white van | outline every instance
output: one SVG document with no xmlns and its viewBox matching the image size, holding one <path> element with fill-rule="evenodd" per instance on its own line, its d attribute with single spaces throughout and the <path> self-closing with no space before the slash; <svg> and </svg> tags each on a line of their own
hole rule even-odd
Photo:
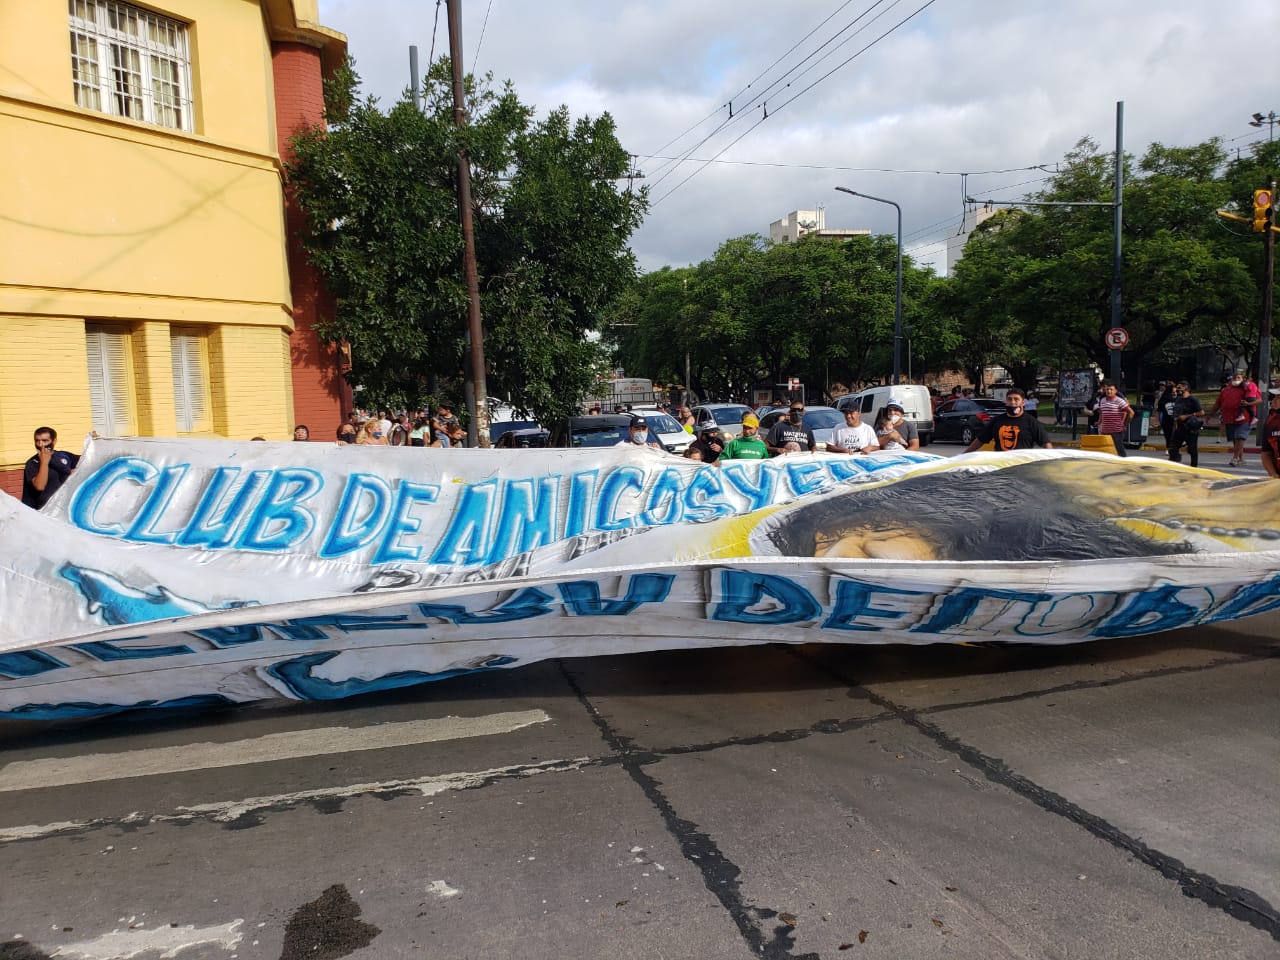
<svg viewBox="0 0 1280 960">
<path fill-rule="evenodd" d="M 835 405 L 838 410 L 843 411 L 856 404 L 865 422 L 872 425 L 877 414 L 891 398 L 902 404 L 905 418 L 914 424 L 919 435 L 921 447 L 927 446 L 933 439 L 934 427 L 931 398 L 927 386 L 912 384 L 899 384 L 895 386 L 879 385 L 840 397 Z"/>
</svg>

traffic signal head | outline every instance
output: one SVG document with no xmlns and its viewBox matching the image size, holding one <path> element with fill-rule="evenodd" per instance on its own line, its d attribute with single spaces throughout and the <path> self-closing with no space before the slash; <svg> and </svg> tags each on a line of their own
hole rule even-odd
<svg viewBox="0 0 1280 960">
<path fill-rule="evenodd" d="M 1266 232 L 1268 225 L 1270 212 L 1273 205 L 1272 192 L 1268 189 L 1258 189 L 1253 192 L 1253 232 Z"/>
</svg>

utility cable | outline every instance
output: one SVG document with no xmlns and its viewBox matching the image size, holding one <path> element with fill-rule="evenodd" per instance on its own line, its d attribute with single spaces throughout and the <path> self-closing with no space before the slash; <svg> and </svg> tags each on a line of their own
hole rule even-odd
<svg viewBox="0 0 1280 960">
<path fill-rule="evenodd" d="M 775 109 L 774 113 L 790 104 L 859 56 L 876 45 L 927 8 L 933 5 L 938 0 L 928 0 L 924 4 L 849 57 L 839 65 L 828 72 Z M 705 163 L 652 203 L 650 209 L 654 208 L 709 165 Z M 768 118 L 767 114 L 718 152 L 712 159 L 716 159 L 751 132 Z"/>
<path fill-rule="evenodd" d="M 673 172 L 675 168 L 684 162 L 692 153 L 705 144 L 717 134 L 743 117 L 758 103 L 764 102 L 764 98 L 784 79 L 792 72 L 788 71 L 758 92 L 748 101 L 746 105 L 740 106 L 736 115 L 733 110 L 733 100 L 739 95 L 737 94 L 728 102 L 729 112 L 729 116 L 721 121 L 717 127 L 716 127 L 701 140 L 689 149 L 670 166 L 665 163 L 658 166 L 657 170 L 662 172 L 656 179 L 652 177 L 649 185 L 651 190 L 659 184 Z M 807 56 L 811 57 L 821 49 L 829 44 L 877 7 L 887 0 L 875 0 L 869 7 L 851 21 L 842 27 L 811 53 Z M 772 69 L 783 58 L 779 58 L 773 64 L 754 79 L 745 87 L 739 93 L 743 92 Z M 807 35 L 805 39 L 831 19 L 830 17 Z M 893 0 L 889 9 L 903 1 L 901 0 Z M 852 36 L 838 44 L 837 48 L 852 39 Z M 803 76 L 805 72 L 813 68 L 812 64 L 798 75 Z M 881 11 L 872 21 L 879 18 L 886 11 Z M 853 35 L 854 37 L 870 24 L 867 24 Z M 793 50 L 803 42 L 803 38 L 791 49 Z M 696 123 L 694 128 L 701 125 L 707 118 L 697 124 Z M 714 116 L 720 112 L 719 109 L 710 116 Z M 831 54 L 829 53 L 818 61 L 819 62 Z M 659 149 L 664 151 L 669 144 Z M 767 115 L 767 105 L 765 109 Z M 664 167 L 668 167 L 664 172 Z M 844 6 L 848 6 L 847 2 Z"/>
</svg>

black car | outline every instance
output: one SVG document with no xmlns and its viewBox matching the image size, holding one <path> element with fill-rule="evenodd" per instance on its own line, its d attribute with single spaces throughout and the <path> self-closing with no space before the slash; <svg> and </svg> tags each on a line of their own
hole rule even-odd
<svg viewBox="0 0 1280 960">
<path fill-rule="evenodd" d="M 1005 411 L 1004 401 L 986 398 L 955 398 L 946 401 L 938 407 L 934 414 L 934 440 L 951 440 L 969 444 L 974 440 L 985 423 Z"/>
<path fill-rule="evenodd" d="M 539 427 L 535 426 L 528 428 L 509 429 L 502 432 L 497 440 L 493 445 L 494 448 L 503 449 L 546 447 L 550 436 L 549 432 Z"/>
</svg>

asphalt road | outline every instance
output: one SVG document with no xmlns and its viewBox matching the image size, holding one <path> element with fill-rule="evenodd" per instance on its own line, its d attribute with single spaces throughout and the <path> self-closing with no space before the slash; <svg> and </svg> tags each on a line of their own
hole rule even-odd
<svg viewBox="0 0 1280 960">
<path fill-rule="evenodd" d="M 0 725 L 0 958 L 108 958 L 631 958 L 1274 958 L 1280 954 L 1280 783 L 1277 779 L 1280 612 L 1227 626 L 1063 647 L 763 646 L 549 662 L 328 705 L 263 706 L 165 718 L 144 714 L 93 723 Z"/>
</svg>

